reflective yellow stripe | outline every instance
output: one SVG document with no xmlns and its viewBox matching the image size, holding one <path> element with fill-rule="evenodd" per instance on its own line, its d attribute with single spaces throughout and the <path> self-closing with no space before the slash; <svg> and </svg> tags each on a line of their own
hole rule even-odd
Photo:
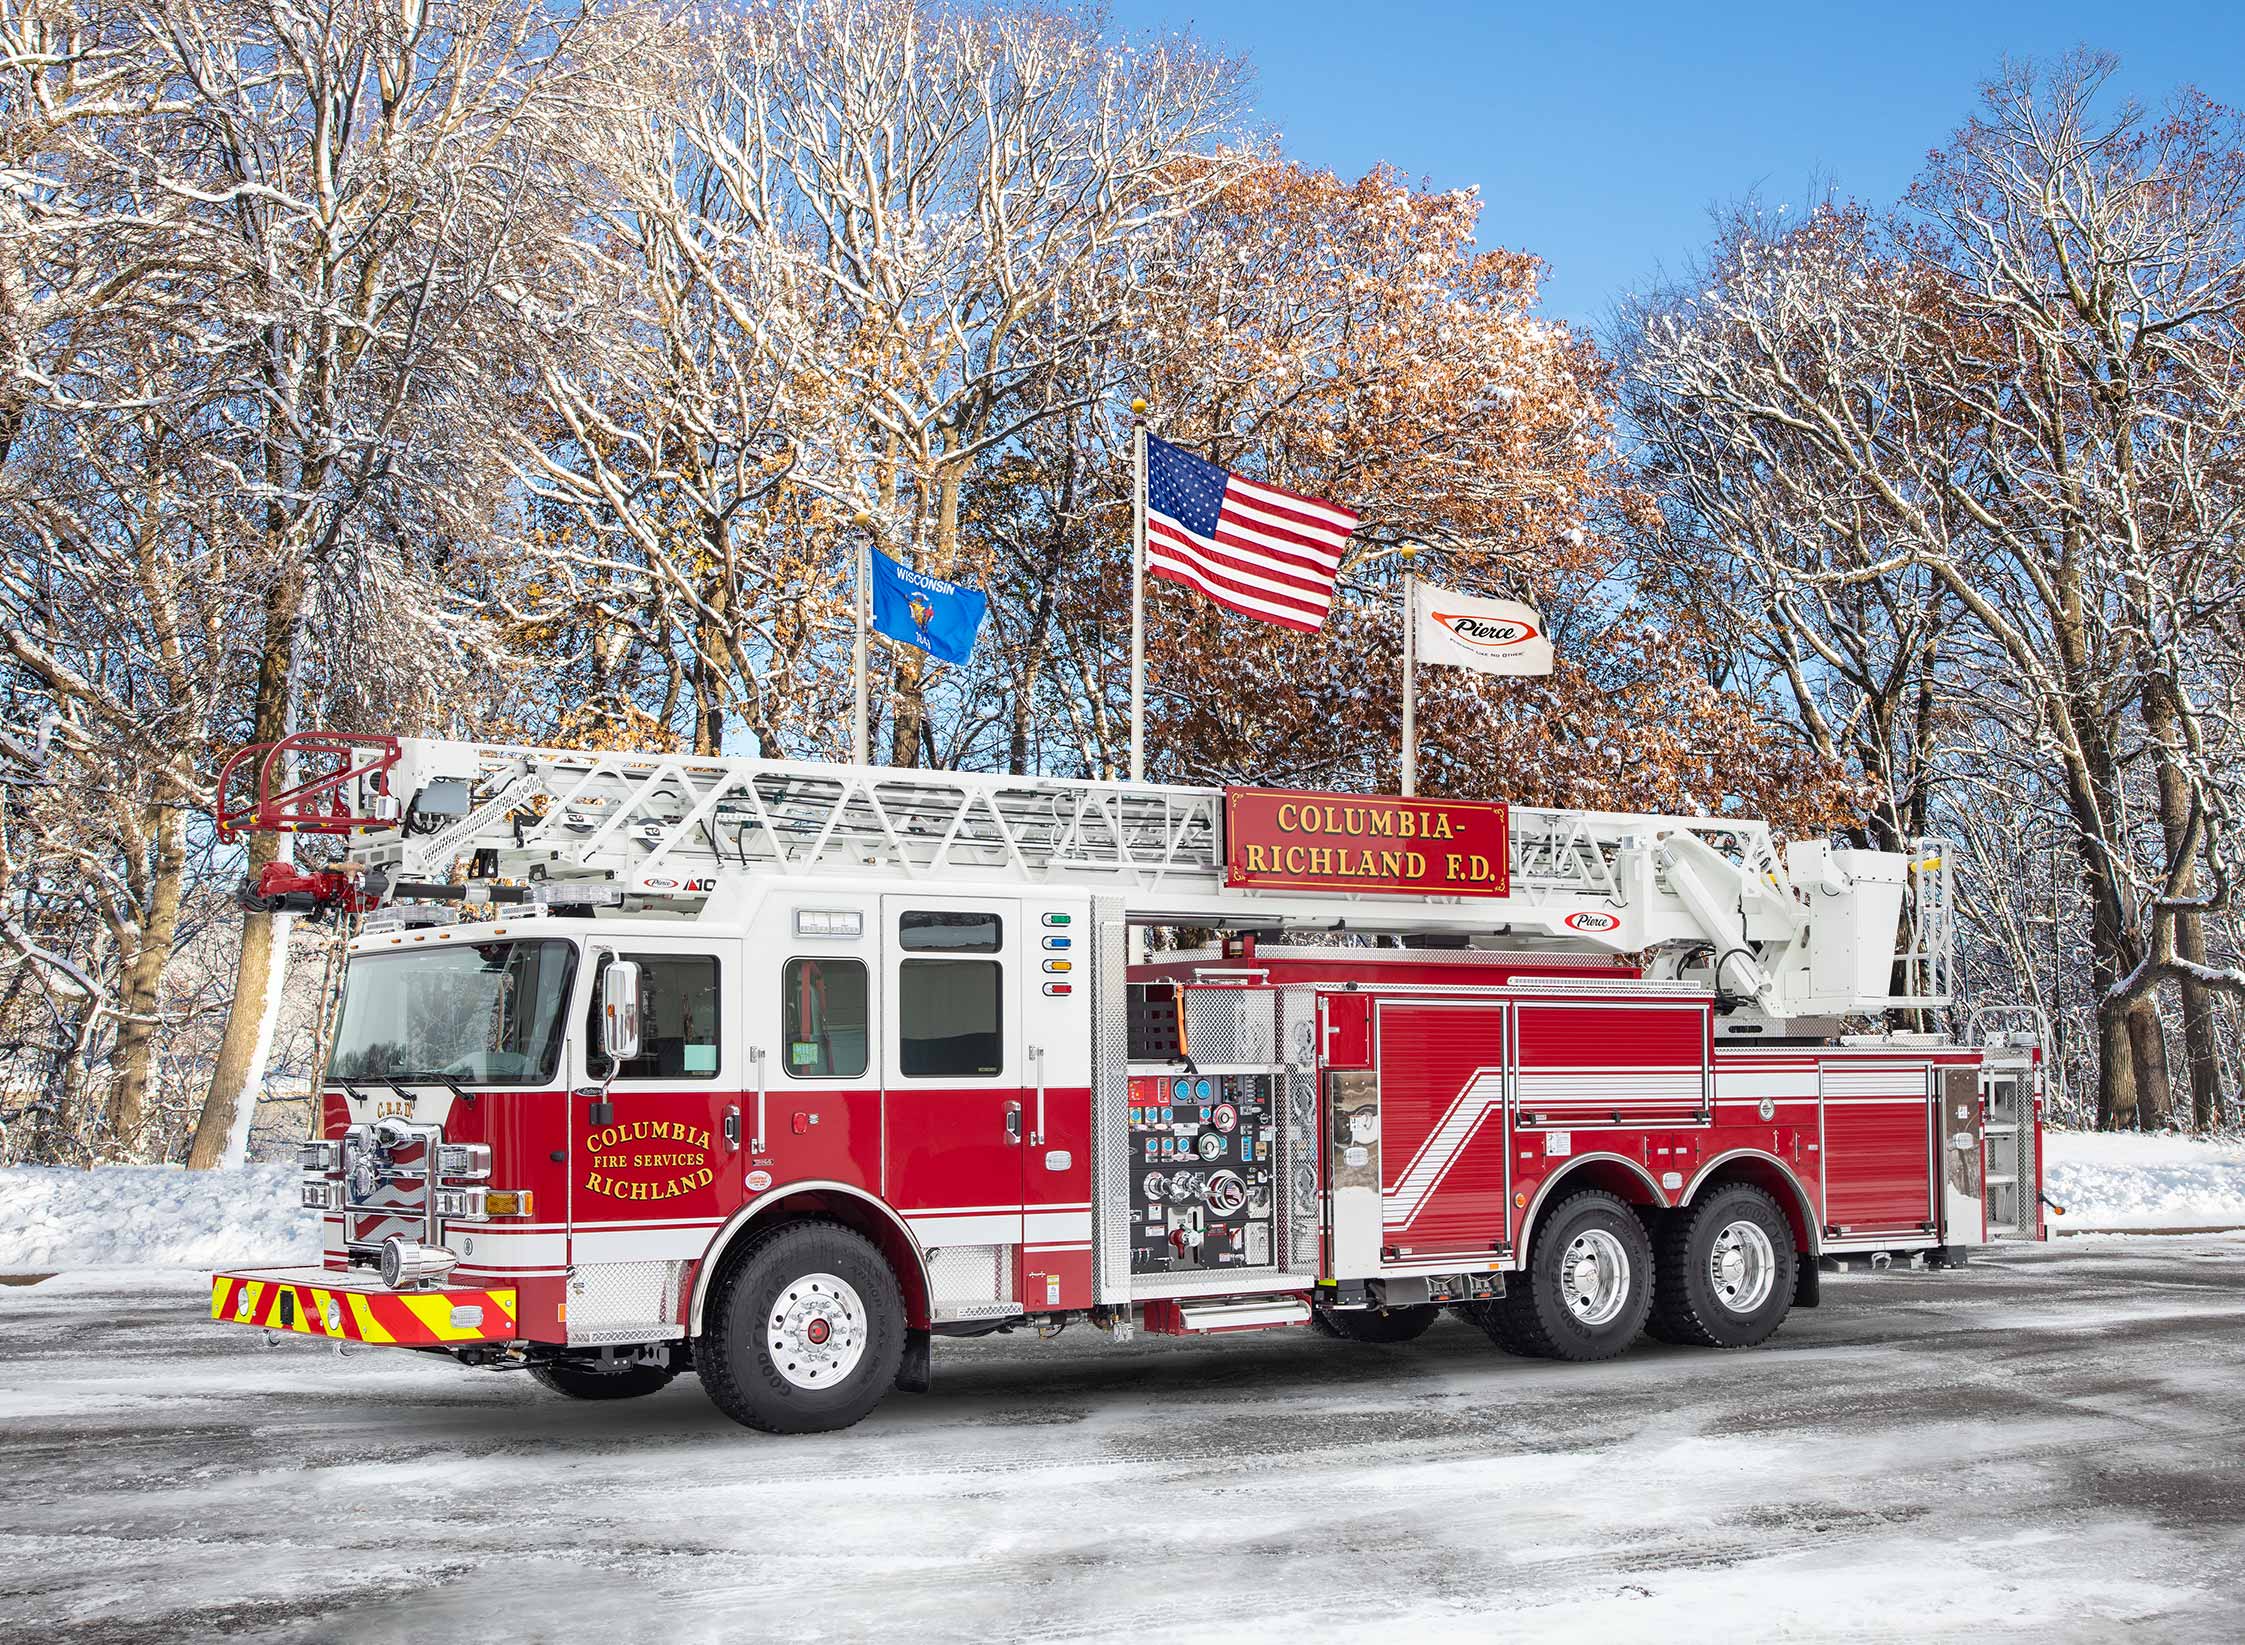
<svg viewBox="0 0 2245 1645">
<path fill-rule="evenodd" d="M 376 1343 L 392 1343 L 395 1339 L 375 1318 L 366 1298 L 358 1293 L 347 1293 L 347 1300 L 353 1320 L 357 1326 L 359 1340 Z"/>
<path fill-rule="evenodd" d="M 260 1317 L 260 1303 L 267 1284 L 261 1281 L 244 1281 L 241 1297 L 237 1299 L 235 1316 L 237 1320 L 248 1323 L 257 1323 Z"/>
<path fill-rule="evenodd" d="M 464 1327 L 453 1324 L 450 1316 L 454 1303 L 450 1294 L 403 1294 L 403 1300 L 408 1308 L 432 1334 L 442 1341 L 477 1340 L 482 1334 L 480 1326 Z"/>
<path fill-rule="evenodd" d="M 317 1313 L 318 1328 L 323 1335 L 338 1337 L 342 1335 L 339 1318 L 336 1328 L 330 1329 L 327 1323 L 327 1311 L 332 1298 L 332 1293 L 316 1289 L 311 1293 Z"/>
<path fill-rule="evenodd" d="M 230 1287 L 230 1282 L 223 1276 L 214 1276 L 212 1283 L 210 1310 L 210 1317 L 214 1320 L 230 1318 L 226 1305 L 226 1300 Z"/>
</svg>

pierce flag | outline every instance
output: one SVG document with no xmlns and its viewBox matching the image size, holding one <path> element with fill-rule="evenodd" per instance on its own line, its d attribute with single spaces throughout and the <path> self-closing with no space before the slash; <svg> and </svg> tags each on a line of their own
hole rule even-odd
<svg viewBox="0 0 2245 1645">
<path fill-rule="evenodd" d="M 1461 667 L 1498 675 L 1548 675 L 1554 670 L 1554 653 L 1539 612 L 1517 601 L 1466 596 L 1421 582 L 1413 588 L 1417 657 L 1421 663 Z"/>
</svg>

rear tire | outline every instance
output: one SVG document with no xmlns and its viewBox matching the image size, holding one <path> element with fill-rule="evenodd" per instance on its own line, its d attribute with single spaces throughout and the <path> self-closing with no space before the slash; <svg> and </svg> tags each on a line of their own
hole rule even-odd
<svg viewBox="0 0 2245 1645">
<path fill-rule="evenodd" d="M 641 1397 L 660 1391 L 672 1381 L 675 1373 L 669 1367 L 637 1364 L 613 1370 L 598 1370 L 578 1365 L 556 1363 L 530 1366 L 531 1378 L 554 1393 L 579 1400 L 606 1401 Z"/>
<path fill-rule="evenodd" d="M 1336 1310 L 1318 1308 L 1313 1311 L 1312 1323 L 1326 1335 L 1362 1343 L 1391 1344 L 1414 1340 L 1431 1327 L 1439 1313 L 1439 1305 L 1424 1304 L 1395 1307 Z"/>
<path fill-rule="evenodd" d="M 1659 1239 L 1657 1287 L 1648 1331 L 1659 1340 L 1676 1344 L 1722 1348 L 1752 1347 L 1770 1338 L 1789 1313 L 1796 1289 L 1799 1259 L 1791 1226 L 1771 1194 L 1751 1184 L 1734 1182 L 1717 1188 L 1688 1209 L 1671 1213 Z"/>
<path fill-rule="evenodd" d="M 1571 1196 L 1552 1209 L 1537 1231 L 1525 1270 L 1508 1286 L 1507 1295 L 1486 1305 L 1485 1328 L 1499 1345 L 1514 1353 L 1579 1362 L 1606 1360 L 1623 1353 L 1643 1328 L 1653 1298 L 1653 1254 L 1650 1240 L 1631 1206 L 1610 1193 L 1591 1189 Z"/>
<path fill-rule="evenodd" d="M 822 1432 L 848 1427 L 868 1414 L 895 1384 L 907 1331 L 901 1288 L 880 1251 L 862 1235 L 836 1222 L 819 1219 L 790 1222 L 753 1237 L 728 1263 L 707 1306 L 704 1333 L 693 1357 L 707 1391 L 720 1410 L 745 1426 L 772 1433 Z"/>
</svg>

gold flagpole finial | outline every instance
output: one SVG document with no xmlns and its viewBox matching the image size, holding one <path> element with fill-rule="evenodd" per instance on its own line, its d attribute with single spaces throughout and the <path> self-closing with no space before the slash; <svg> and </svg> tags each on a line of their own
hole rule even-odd
<svg viewBox="0 0 2245 1645">
<path fill-rule="evenodd" d="M 1148 409 L 1148 402 L 1142 398 L 1134 398 L 1131 404 L 1131 411 L 1135 417 L 1143 417 Z"/>
</svg>

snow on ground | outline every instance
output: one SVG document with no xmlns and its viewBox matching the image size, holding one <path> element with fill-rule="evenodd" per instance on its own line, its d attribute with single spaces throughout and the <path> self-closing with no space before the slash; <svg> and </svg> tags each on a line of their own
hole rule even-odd
<svg viewBox="0 0 2245 1645">
<path fill-rule="evenodd" d="M 2045 1193 L 2065 1209 L 2065 1217 L 2051 1219 L 2056 1230 L 2245 1227 L 2245 1140 L 2167 1134 L 2051 1132 L 2045 1134 Z"/>
<path fill-rule="evenodd" d="M 86 1170 L 31 1167 L 0 1168 L 0 1273 L 153 1265 L 199 1267 L 239 1263 L 317 1263 L 321 1247 L 318 1213 L 302 1211 L 297 1202 L 299 1175 L 294 1165 L 258 1165 L 230 1171 L 193 1172 L 171 1167 L 118 1166 Z"/>
<path fill-rule="evenodd" d="M 168 1167 L 107 1167 L 89 1171 L 27 1167 L 0 1169 L 0 1273 L 86 1268 L 318 1262 L 319 1219 L 296 1205 L 298 1175 L 292 1165 L 254 1165 L 238 1171 L 192 1173 Z M 2245 1226 L 2245 1141 L 2168 1135 L 2051 1132 L 2046 1135 L 2046 1192 L 2068 1212 L 2052 1226 L 2064 1231 Z"/>
</svg>

